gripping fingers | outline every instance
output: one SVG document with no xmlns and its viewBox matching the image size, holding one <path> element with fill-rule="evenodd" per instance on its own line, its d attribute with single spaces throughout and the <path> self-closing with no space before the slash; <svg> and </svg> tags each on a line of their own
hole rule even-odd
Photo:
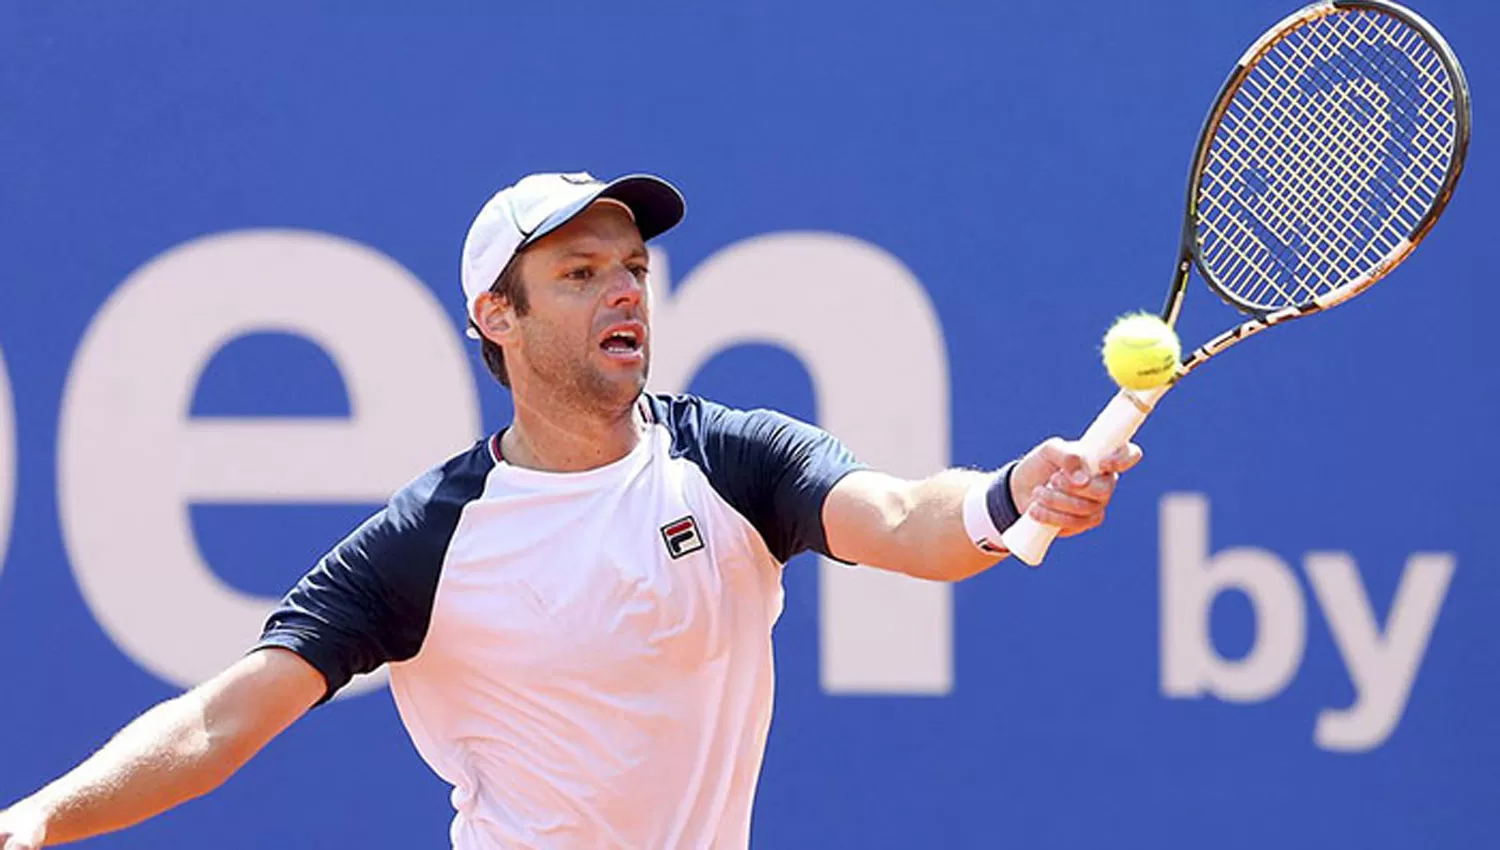
<svg viewBox="0 0 1500 850">
<path fill-rule="evenodd" d="M 1034 491 L 1027 513 L 1035 520 L 1056 527 L 1065 535 L 1075 534 L 1093 528 L 1102 522 L 1104 512 L 1103 505 L 1050 487 L 1041 487 Z"/>
<path fill-rule="evenodd" d="M 1129 470 L 1139 463 L 1143 455 L 1141 448 L 1133 443 L 1127 443 L 1100 460 L 1099 471 L 1104 472 L 1122 473 Z"/>
<path fill-rule="evenodd" d="M 1049 480 L 1047 488 L 1063 492 L 1100 506 L 1106 504 L 1112 496 L 1118 481 L 1118 474 L 1111 472 L 1106 472 L 1093 476 L 1085 477 L 1081 483 L 1071 476 L 1061 473 L 1056 473 Z"/>
<path fill-rule="evenodd" d="M 1078 518 L 1085 518 L 1097 512 L 1104 506 L 1096 500 L 1083 497 L 1050 486 L 1036 489 L 1033 493 L 1032 504 L 1044 507 L 1053 513 Z"/>
</svg>

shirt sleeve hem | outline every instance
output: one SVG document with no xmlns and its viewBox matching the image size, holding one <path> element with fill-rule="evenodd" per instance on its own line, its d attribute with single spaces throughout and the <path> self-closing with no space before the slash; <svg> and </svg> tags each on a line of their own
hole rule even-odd
<svg viewBox="0 0 1500 850">
<path fill-rule="evenodd" d="M 830 478 L 826 489 L 819 500 L 818 511 L 818 520 L 822 538 L 820 546 L 813 548 L 821 555 L 840 564 L 848 566 L 857 566 L 856 562 L 845 560 L 831 553 L 831 548 L 828 543 L 826 526 L 823 520 L 823 512 L 826 507 L 827 500 L 833 489 L 846 477 L 851 473 L 870 470 L 870 466 L 860 463 L 854 463 L 840 471 Z"/>
<path fill-rule="evenodd" d="M 339 688 L 334 685 L 335 677 L 330 672 L 331 668 L 328 659 L 303 637 L 298 635 L 282 633 L 273 633 L 262 636 L 246 653 L 247 656 L 256 652 L 274 648 L 289 651 L 300 657 L 321 674 L 325 682 L 325 693 L 312 707 L 316 707 L 331 700 Z"/>
</svg>

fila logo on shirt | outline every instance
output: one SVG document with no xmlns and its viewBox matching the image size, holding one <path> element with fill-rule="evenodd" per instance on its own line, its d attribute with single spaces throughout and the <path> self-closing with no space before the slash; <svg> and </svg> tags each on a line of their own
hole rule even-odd
<svg viewBox="0 0 1500 850">
<path fill-rule="evenodd" d="M 674 559 L 687 555 L 704 547 L 696 522 L 692 516 L 688 515 L 662 526 L 660 531 L 669 555 Z"/>
</svg>

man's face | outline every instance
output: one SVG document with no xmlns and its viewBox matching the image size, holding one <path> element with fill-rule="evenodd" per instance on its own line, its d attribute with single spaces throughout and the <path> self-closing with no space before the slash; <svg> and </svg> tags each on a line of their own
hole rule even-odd
<svg viewBox="0 0 1500 850">
<path fill-rule="evenodd" d="M 529 305 L 525 315 L 512 314 L 516 332 L 502 342 L 514 390 L 552 394 L 572 403 L 609 413 L 629 408 L 644 387 L 649 367 L 649 302 L 646 282 L 648 253 L 633 220 L 624 208 L 612 202 L 597 202 L 570 222 L 531 245 L 518 257 L 520 278 Z"/>
</svg>

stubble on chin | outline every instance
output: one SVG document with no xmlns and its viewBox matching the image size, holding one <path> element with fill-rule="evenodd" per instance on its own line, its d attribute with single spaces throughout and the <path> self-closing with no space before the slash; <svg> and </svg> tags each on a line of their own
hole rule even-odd
<svg viewBox="0 0 1500 850">
<path fill-rule="evenodd" d="M 644 390 L 649 372 L 649 359 L 634 375 L 623 374 L 609 375 L 596 364 L 586 362 L 570 364 L 571 375 L 561 376 L 558 385 L 567 389 L 561 394 L 569 406 L 609 419 L 628 414 L 637 399 Z"/>
<path fill-rule="evenodd" d="M 593 376 L 595 385 L 592 400 L 599 411 L 604 414 L 622 415 L 629 412 L 637 399 L 644 390 L 649 373 L 649 358 L 634 375 L 620 375 L 609 377 L 599 371 L 594 371 Z"/>
</svg>

